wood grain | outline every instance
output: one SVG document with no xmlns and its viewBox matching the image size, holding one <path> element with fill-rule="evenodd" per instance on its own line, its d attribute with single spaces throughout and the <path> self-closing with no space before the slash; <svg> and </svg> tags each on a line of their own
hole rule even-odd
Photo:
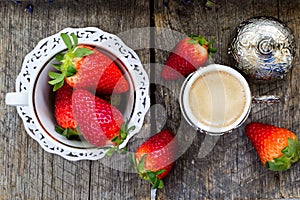
<svg viewBox="0 0 300 200">
<path fill-rule="evenodd" d="M 83 27 L 94 26 L 111 33 L 125 36 L 120 34 L 133 28 L 148 27 L 150 22 L 150 14 L 149 3 L 145 1 L 71 1 L 58 0 L 51 3 L 39 0 L 30 2 L 34 9 L 32 14 L 23 11 L 27 1 L 17 5 L 11 2 L 0 2 L 0 15 L 2 19 L 0 23 L 0 43 L 1 87 L 1 137 L 0 141 L 1 149 L 1 154 L 0 185 L 0 199 L 125 199 L 131 199 L 137 196 L 142 199 L 148 197 L 150 192 L 148 185 L 140 186 L 143 182 L 134 174 L 115 170 L 99 161 L 86 161 L 70 162 L 58 156 L 43 151 L 36 141 L 29 137 L 26 133 L 21 120 L 18 116 L 14 107 L 6 106 L 4 100 L 5 94 L 14 90 L 15 79 L 20 71 L 24 56 L 35 47 L 39 40 L 56 33 L 66 27 Z M 148 49 L 141 48 L 136 50 L 143 63 L 149 63 L 149 56 Z M 150 43 L 148 37 L 141 40 L 132 38 L 129 43 L 144 47 Z"/>
<path fill-rule="evenodd" d="M 179 135 L 189 135 L 193 138 L 193 142 L 189 148 L 177 161 L 173 176 L 166 180 L 168 186 L 159 193 L 159 199 L 253 199 L 258 198 L 269 199 L 295 197 L 299 197 L 299 191 L 297 186 L 299 181 L 295 176 L 298 171 L 299 165 L 294 166 L 290 171 L 279 173 L 267 171 L 260 163 L 252 146 L 244 134 L 244 128 L 242 127 L 230 134 L 222 136 L 209 154 L 203 158 L 198 158 L 199 147 L 205 139 L 204 135 L 199 133 L 195 138 L 193 130 L 189 128 L 181 117 L 182 130 L 175 129 Z M 234 61 L 227 53 L 230 42 L 235 35 L 238 24 L 249 18 L 257 16 L 270 16 L 281 19 L 297 32 L 297 11 L 299 5 L 289 5 L 289 8 L 282 9 L 288 2 L 270 1 L 232 1 L 217 1 L 216 7 L 206 10 L 200 1 L 193 1 L 187 4 L 181 1 L 157 1 L 155 5 L 155 24 L 159 29 L 168 28 L 184 34 L 199 34 L 209 38 L 214 37 L 216 41 L 215 45 L 219 51 L 214 55 L 214 62 L 234 66 Z M 295 70 L 285 80 L 264 84 L 259 84 L 249 79 L 253 95 L 275 94 L 281 96 L 284 101 L 276 105 L 269 106 L 265 105 L 254 105 L 246 124 L 253 120 L 285 127 L 293 130 L 293 123 L 290 116 L 298 115 L 297 109 L 299 104 L 298 95 L 291 94 L 292 88 L 298 84 L 293 79 Z M 161 117 L 161 110 L 157 110 L 158 121 L 164 121 L 159 118 L 167 116 L 170 123 L 165 124 L 169 128 L 174 129 L 173 122 L 178 126 L 177 122 L 182 114 L 176 109 L 177 105 L 178 94 L 182 81 L 163 83 L 162 84 L 167 86 L 170 92 L 160 87 L 156 87 L 157 102 L 163 101 L 168 113 Z M 158 46 L 163 46 L 170 50 L 179 39 L 178 34 L 166 34 L 157 30 L 155 40 Z M 155 55 L 156 62 L 162 64 L 166 59 L 169 52 L 158 49 Z M 154 78 L 161 79 L 159 66 Z M 159 98 L 163 96 L 169 97 L 176 93 L 175 98 Z M 288 106 L 291 96 L 295 98 Z M 283 188 L 282 185 L 289 185 Z M 295 181 L 296 185 L 292 186 Z"/>
<path fill-rule="evenodd" d="M 300 3 L 296 1 L 282 0 L 236 0 L 216 1 L 216 7 L 208 10 L 200 0 L 189 1 L 177 0 L 132 1 L 104 0 L 90 1 L 56 0 L 52 3 L 36 0 L 19 4 L 8 1 L 0 1 L 0 67 L 2 72 L 0 76 L 0 165 L 0 199 L 150 199 L 150 185 L 130 170 L 129 163 L 118 157 L 96 161 L 84 161 L 72 162 L 44 151 L 25 131 L 23 124 L 14 107 L 6 106 L 4 101 L 6 92 L 15 91 L 15 80 L 20 70 L 24 56 L 31 51 L 41 39 L 56 33 L 66 27 L 81 27 L 94 26 L 117 35 L 129 46 L 137 52 L 150 78 L 152 106 L 146 118 L 144 126 L 139 134 L 132 139 L 128 147 L 131 152 L 144 140 L 161 129 L 168 128 L 175 132 L 180 142 L 180 157 L 176 160 L 174 169 L 165 180 L 165 188 L 157 191 L 157 199 L 265 199 L 300 198 L 300 165 L 296 164 L 288 171 L 279 173 L 268 171 L 261 165 L 253 148 L 244 133 L 244 126 L 231 133 L 215 139 L 217 143 L 207 155 L 203 153 L 198 155 L 208 137 L 193 130 L 186 122 L 181 114 L 178 102 L 178 94 L 184 79 L 177 81 L 163 81 L 160 77 L 160 71 L 170 51 L 180 39 L 191 33 L 200 34 L 208 38 L 215 38 L 218 51 L 214 56 L 213 62 L 234 66 L 234 61 L 227 53 L 229 44 L 234 36 L 238 24 L 249 18 L 257 16 L 271 16 L 280 19 L 293 30 L 298 47 L 300 32 Z M 275 105 L 254 105 L 247 122 L 258 121 L 288 128 L 299 135 L 300 126 L 299 49 L 297 47 L 293 71 L 283 80 L 264 84 L 248 79 L 254 95 L 274 94 L 282 96 L 282 102 Z M 34 7 L 32 15 L 24 11 L 24 6 L 30 2 Z"/>
</svg>

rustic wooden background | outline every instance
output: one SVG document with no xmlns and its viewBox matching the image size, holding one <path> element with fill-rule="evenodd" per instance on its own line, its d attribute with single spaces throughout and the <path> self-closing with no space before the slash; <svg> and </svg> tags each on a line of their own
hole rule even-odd
<svg viewBox="0 0 300 200">
<path fill-rule="evenodd" d="M 157 199 L 267 199 L 300 198 L 300 163 L 285 172 L 268 172 L 260 163 L 253 148 L 245 135 L 242 127 L 231 134 L 220 137 L 213 149 L 207 156 L 197 156 L 205 138 L 204 134 L 196 134 L 187 124 L 182 117 L 178 105 L 178 92 L 183 81 L 167 82 L 161 81 L 159 76 L 160 70 L 170 50 L 183 35 L 191 33 L 215 38 L 218 51 L 214 56 L 214 62 L 233 66 L 234 62 L 227 53 L 228 45 L 235 34 L 235 29 L 240 22 L 254 16 L 270 16 L 280 19 L 290 27 L 294 33 L 298 47 L 300 39 L 300 1 L 282 0 L 215 0 L 216 6 L 210 9 L 206 8 L 202 0 L 159 0 L 145 1 L 115 0 L 107 1 L 55 0 L 51 3 L 44 0 L 32 0 L 17 4 L 12 1 L 0 1 L 0 105 L 0 166 L 0 199 L 141 199 L 150 199 L 150 185 L 139 179 L 136 174 L 119 171 L 105 165 L 103 161 L 82 161 L 72 162 L 42 150 L 38 143 L 27 135 L 22 122 L 14 107 L 6 106 L 4 100 L 6 92 L 14 91 L 15 79 L 20 71 L 24 56 L 31 51 L 41 39 L 56 33 L 66 27 L 79 27 L 94 26 L 120 36 L 127 44 L 136 50 L 149 75 L 151 82 L 151 100 L 153 105 L 148 114 L 140 134 L 131 140 L 128 149 L 133 150 L 143 140 L 163 127 L 169 128 L 178 134 L 182 141 L 186 142 L 180 158 L 176 161 L 174 169 L 165 180 L 165 188 L 157 191 Z M 300 123 L 299 53 L 297 48 L 293 71 L 284 80 L 271 83 L 259 84 L 249 80 L 254 95 L 274 94 L 282 96 L 283 101 L 276 105 L 254 105 L 248 121 L 258 121 L 284 127 L 294 131 L 299 137 Z M 33 13 L 24 12 L 24 7 L 29 3 L 33 5 Z M 128 37 L 129 31 L 133 31 L 135 37 Z"/>
</svg>

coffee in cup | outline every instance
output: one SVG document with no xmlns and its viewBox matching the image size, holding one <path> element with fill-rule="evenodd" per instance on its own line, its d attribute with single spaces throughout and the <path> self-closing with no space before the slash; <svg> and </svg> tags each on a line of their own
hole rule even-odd
<svg viewBox="0 0 300 200">
<path fill-rule="evenodd" d="M 251 105 L 251 93 L 247 82 L 242 75 L 232 68 L 222 65 L 212 64 L 196 71 L 187 78 L 182 87 L 180 94 L 180 103 L 183 114 L 189 123 L 197 129 L 210 133 L 219 134 L 230 131 L 233 129 L 238 127 L 247 117 L 249 113 Z"/>
</svg>

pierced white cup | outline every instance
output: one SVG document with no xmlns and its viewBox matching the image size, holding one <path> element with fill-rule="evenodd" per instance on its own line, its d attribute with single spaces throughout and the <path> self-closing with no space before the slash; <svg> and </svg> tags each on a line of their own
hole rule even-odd
<svg viewBox="0 0 300 200">
<path fill-rule="evenodd" d="M 27 133 L 33 138 L 39 142 L 43 149 L 51 153 L 57 154 L 69 160 L 95 160 L 103 158 L 108 148 L 98 148 L 84 141 L 75 141 L 66 139 L 65 137 L 55 132 L 55 128 L 56 122 L 54 116 L 54 94 L 52 91 L 52 86 L 48 84 L 49 79 L 48 72 L 55 70 L 52 66 L 56 54 L 67 49 L 60 36 L 61 33 L 75 33 L 78 38 L 79 44 L 91 45 L 112 56 L 123 72 L 129 83 L 130 88 L 126 95 L 126 106 L 122 112 L 125 120 L 129 119 L 128 123 L 129 127 L 134 125 L 136 128 L 130 132 L 126 140 L 121 144 L 120 148 L 124 147 L 132 136 L 139 132 L 143 125 L 144 117 L 150 106 L 149 89 L 149 79 L 136 53 L 122 42 L 121 39 L 114 35 L 103 31 L 94 27 L 89 27 L 85 28 L 67 28 L 56 34 L 42 40 L 38 44 L 24 59 L 22 69 L 16 80 L 16 92 L 6 93 L 6 105 L 17 106 L 17 110 L 23 121 Z"/>
<path fill-rule="evenodd" d="M 179 101 L 181 110 L 184 117 L 188 123 L 198 131 L 207 133 L 213 135 L 221 135 L 225 133 L 230 132 L 235 129 L 242 125 L 247 118 L 249 114 L 251 109 L 252 99 L 251 92 L 248 84 L 244 77 L 237 71 L 230 67 L 218 64 L 211 64 L 207 66 L 199 69 L 187 77 L 183 84 L 180 92 L 180 96 Z M 245 97 L 245 103 L 242 111 L 239 117 L 236 118 L 233 122 L 228 125 L 219 127 L 205 124 L 201 122 L 197 118 L 193 113 L 190 103 L 189 98 L 192 86 L 198 78 L 206 74 L 213 72 L 225 72 L 229 74 L 235 78 L 239 81 L 244 91 Z M 214 112 L 219 112 L 218 110 L 214 110 Z"/>
</svg>

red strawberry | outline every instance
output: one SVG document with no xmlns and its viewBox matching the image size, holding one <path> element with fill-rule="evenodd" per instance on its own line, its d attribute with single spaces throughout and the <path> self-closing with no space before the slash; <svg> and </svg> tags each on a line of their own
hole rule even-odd
<svg viewBox="0 0 300 200">
<path fill-rule="evenodd" d="M 54 85 L 54 91 L 61 87 L 65 81 L 72 87 L 87 89 L 93 91 L 95 91 L 99 94 L 103 94 L 122 93 L 128 91 L 129 85 L 127 81 L 118 67 L 113 60 L 106 55 L 97 50 L 93 47 L 85 45 L 79 45 L 75 34 L 71 34 L 74 44 L 72 44 L 71 38 L 66 34 L 62 33 L 61 36 L 63 40 L 68 48 L 68 51 L 64 54 L 58 54 L 56 57 L 57 62 L 58 60 L 62 64 L 54 66 L 62 73 L 50 72 L 49 75 L 53 80 L 49 81 L 50 84 Z"/>
<path fill-rule="evenodd" d="M 73 92 L 72 101 L 72 105 L 74 117 L 77 122 L 79 130 L 85 139 L 90 143 L 96 146 L 105 146 L 111 144 L 113 144 L 112 140 L 119 136 L 121 131 L 121 127 L 123 123 L 123 117 L 121 112 L 115 107 L 111 105 L 102 99 L 96 96 L 85 90 L 78 89 Z"/>
<path fill-rule="evenodd" d="M 175 47 L 170 54 L 162 70 L 161 75 L 163 79 L 168 80 L 175 80 L 181 78 L 182 76 L 186 76 L 193 72 L 205 64 L 209 57 L 209 55 L 216 52 L 216 49 L 211 47 L 215 40 L 207 41 L 204 37 L 195 35 L 190 35 L 190 36 L 181 40 Z"/>
<path fill-rule="evenodd" d="M 57 132 L 63 135 L 69 139 L 79 139 L 79 137 L 78 133 L 76 129 L 76 122 L 73 116 L 72 105 L 72 96 L 73 90 L 68 84 L 64 84 L 56 93 L 55 96 L 54 115 L 57 122 L 58 126 L 55 127 L 56 132 Z"/>
<path fill-rule="evenodd" d="M 271 170 L 278 171 L 286 170 L 290 168 L 291 164 L 292 164 L 298 161 L 300 156 L 300 144 L 295 134 L 290 131 L 286 129 L 277 127 L 270 125 L 253 122 L 247 125 L 245 129 L 246 134 L 252 143 L 261 161 L 265 166 Z"/>
<path fill-rule="evenodd" d="M 174 134 L 169 130 L 164 130 L 151 137 L 139 146 L 135 153 L 135 157 L 131 156 L 131 161 L 134 168 L 139 174 L 141 178 L 142 178 L 151 182 L 153 188 L 162 188 L 163 184 L 162 180 L 171 170 L 176 157 L 177 143 Z"/>
<path fill-rule="evenodd" d="M 73 116 L 72 105 L 72 97 L 73 89 L 67 84 L 65 84 L 56 92 L 55 97 L 55 101 L 54 112 L 57 123 L 59 126 L 65 129 L 68 128 L 75 129 L 76 127 L 76 123 Z"/>
</svg>

